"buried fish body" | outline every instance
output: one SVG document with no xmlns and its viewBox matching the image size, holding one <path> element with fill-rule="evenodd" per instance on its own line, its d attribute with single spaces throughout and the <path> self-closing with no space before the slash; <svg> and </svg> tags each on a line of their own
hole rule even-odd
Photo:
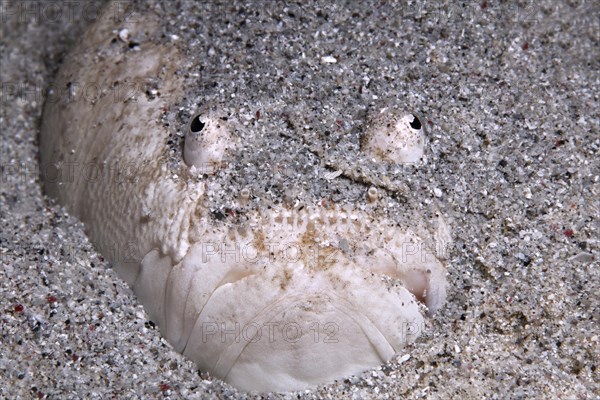
<svg viewBox="0 0 600 400">
<path fill-rule="evenodd" d="M 69 88 L 68 96 L 49 95 L 44 111 L 40 141 L 41 167 L 46 192 L 84 222 L 90 239 L 132 287 L 148 313 L 174 348 L 196 362 L 200 368 L 244 390 L 275 391 L 302 390 L 368 369 L 387 361 L 418 335 L 427 312 L 430 316 L 442 306 L 446 295 L 444 255 L 438 244 L 451 240 L 444 218 L 427 216 L 411 198 L 411 190 L 402 180 L 422 162 L 425 149 L 424 128 L 416 115 L 399 111 L 392 100 L 379 106 L 362 104 L 359 94 L 348 108 L 355 114 L 349 127 L 337 118 L 344 113 L 330 94 L 319 100 L 285 79 L 299 79 L 293 68 L 305 73 L 329 69 L 319 79 L 327 81 L 338 67 L 335 57 L 313 57 L 316 61 L 283 70 L 248 45 L 216 56 L 216 51 L 193 41 L 185 29 L 170 33 L 155 6 L 144 9 L 135 9 L 131 21 L 116 20 L 110 6 L 85 34 L 61 67 L 57 80 Z M 221 74 L 250 61 L 251 81 L 224 80 Z M 320 118 L 310 116 L 307 110 L 322 110 Z M 238 64 L 233 66 L 226 61 L 233 53 Z M 270 76 L 282 75 L 274 85 Z"/>
</svg>

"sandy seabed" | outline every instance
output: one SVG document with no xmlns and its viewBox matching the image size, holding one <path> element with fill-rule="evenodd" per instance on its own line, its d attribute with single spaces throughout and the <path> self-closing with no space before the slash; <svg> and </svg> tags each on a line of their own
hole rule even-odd
<svg viewBox="0 0 600 400">
<path fill-rule="evenodd" d="M 600 289 L 598 217 L 600 208 L 599 62 L 599 4 L 592 2 L 548 1 L 501 6 L 486 2 L 422 6 L 371 2 L 354 7 L 355 18 L 394 18 L 406 33 L 394 47 L 408 63 L 395 73 L 406 97 L 428 122 L 428 166 L 418 175 L 420 188 L 443 203 L 452 222 L 454 240 L 448 264 L 449 291 L 446 305 L 430 321 L 423 336 L 389 363 L 364 374 L 306 392 L 263 395 L 263 398 L 337 398 L 588 399 L 600 397 L 598 374 Z M 96 14 L 101 2 L 56 2 L 51 10 L 44 1 L 1 2 L 0 73 L 2 85 L 0 119 L 2 180 L 0 190 L 0 304 L 2 343 L 0 350 L 1 398 L 257 398 L 199 372 L 192 363 L 173 351 L 162 338 L 131 291 L 87 240 L 82 224 L 44 196 L 38 172 L 38 137 L 45 92 L 66 52 Z M 329 4 L 282 8 L 278 20 L 297 19 L 308 25 L 327 14 L 327 29 L 334 29 L 343 12 Z M 217 6 L 209 11 L 215 24 L 227 17 Z M 341 24 L 335 35 L 351 35 L 351 25 Z M 248 10 L 272 3 L 250 2 Z M 394 55 L 377 62 L 394 64 Z M 193 23 L 194 15 L 182 15 L 183 20 Z"/>
</svg>

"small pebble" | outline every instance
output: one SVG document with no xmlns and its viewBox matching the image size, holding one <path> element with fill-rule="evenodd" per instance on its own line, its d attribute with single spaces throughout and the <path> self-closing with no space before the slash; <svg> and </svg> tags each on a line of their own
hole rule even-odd
<svg viewBox="0 0 600 400">
<path fill-rule="evenodd" d="M 335 57 L 331 56 L 325 56 L 321 58 L 321 62 L 326 64 L 330 64 L 337 63 L 337 59 Z"/>
</svg>

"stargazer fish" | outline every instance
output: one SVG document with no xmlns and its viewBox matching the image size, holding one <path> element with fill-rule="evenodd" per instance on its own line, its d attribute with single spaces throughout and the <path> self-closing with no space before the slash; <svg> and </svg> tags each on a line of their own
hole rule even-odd
<svg viewBox="0 0 600 400">
<path fill-rule="evenodd" d="M 82 221 L 92 242 L 131 287 L 168 342 L 202 369 L 243 390 L 272 391 L 304 390 L 368 370 L 390 360 L 419 335 L 425 320 L 443 305 L 446 295 L 445 260 L 439 245 L 450 241 L 449 227 L 438 210 L 427 210 L 407 180 L 426 160 L 427 140 L 422 120 L 402 100 L 400 89 L 382 78 L 396 73 L 388 69 L 374 43 L 392 31 L 370 29 L 379 23 L 374 15 L 363 18 L 350 37 L 335 37 L 336 24 L 351 23 L 352 9 L 331 9 L 329 19 L 292 17 L 282 4 L 267 2 L 257 8 L 238 4 L 150 1 L 117 14 L 111 2 L 64 61 L 45 104 L 40 137 L 41 172 L 46 193 Z M 191 26 L 177 22 L 180 14 L 197 15 L 197 23 Z M 308 7 L 300 12 L 316 13 Z"/>
</svg>

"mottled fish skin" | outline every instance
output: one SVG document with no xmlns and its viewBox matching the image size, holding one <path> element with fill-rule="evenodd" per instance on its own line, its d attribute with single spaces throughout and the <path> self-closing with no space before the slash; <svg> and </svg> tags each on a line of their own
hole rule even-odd
<svg viewBox="0 0 600 400">
<path fill-rule="evenodd" d="M 360 200 L 336 204 L 313 201 L 317 194 L 306 194 L 307 204 L 259 199 L 256 193 L 226 193 L 235 208 L 224 212 L 243 215 L 236 219 L 214 212 L 214 184 L 223 178 L 222 160 L 239 163 L 253 127 L 243 123 L 242 115 L 214 102 L 198 110 L 201 119 L 213 118 L 219 131 L 214 140 L 228 141 L 226 146 L 214 145 L 210 154 L 197 154 L 208 146 L 210 123 L 183 129 L 165 121 L 167 111 L 183 103 L 190 78 L 184 72 L 194 54 L 164 37 L 159 20 L 150 6 L 124 25 L 110 8 L 92 25 L 63 64 L 56 81 L 70 84 L 70 98 L 50 97 L 45 105 L 40 140 L 41 170 L 46 193 L 83 221 L 91 241 L 131 286 L 167 340 L 202 369 L 244 390 L 275 391 L 301 390 L 361 372 L 387 361 L 420 334 L 425 312 L 434 313 L 445 302 L 445 266 L 436 251 L 424 252 L 422 245 L 442 236 L 448 240 L 447 224 L 440 219 L 437 233 L 430 232 L 428 221 L 407 227 L 381 209 L 380 201 L 398 196 L 403 184 L 351 170 L 342 159 L 328 158 L 315 140 L 305 136 L 293 138 L 315 157 L 323 157 L 323 168 L 330 168 L 328 177 L 364 194 Z M 387 162 L 398 154 L 408 154 L 411 162 L 421 157 L 423 137 L 420 125 L 412 134 L 418 141 L 416 157 L 408 150 L 393 152 L 394 143 L 376 136 L 391 129 L 376 129 L 378 121 L 401 121 L 410 128 L 418 119 L 411 117 L 376 117 L 365 134 L 363 150 Z M 190 130 L 201 132 L 194 147 L 174 146 L 170 138 L 174 132 L 190 146 Z M 94 98 L 85 98 L 78 90 L 95 86 Z M 291 120 L 282 136 L 298 134 Z M 155 82 L 157 87 L 142 91 L 140 83 Z M 378 142 L 387 145 L 385 153 L 377 150 Z M 285 248 L 287 252 L 272 251 L 274 244 Z M 122 43 L 129 36 L 137 42 Z M 203 169 L 208 159 L 210 171 Z"/>
</svg>

